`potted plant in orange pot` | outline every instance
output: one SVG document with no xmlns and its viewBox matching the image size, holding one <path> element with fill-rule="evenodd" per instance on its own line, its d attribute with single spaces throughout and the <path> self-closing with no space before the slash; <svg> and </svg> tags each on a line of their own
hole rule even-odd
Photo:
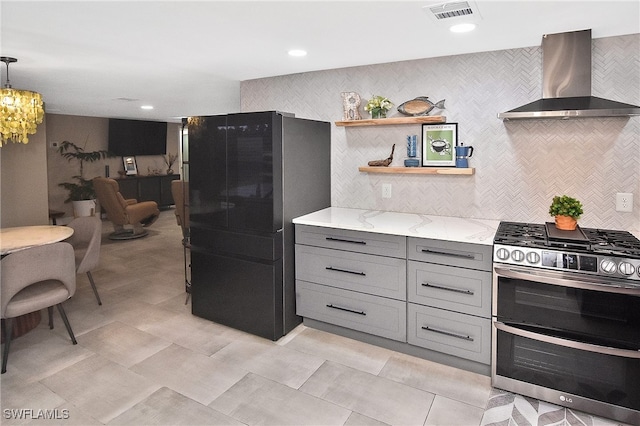
<svg viewBox="0 0 640 426">
<path fill-rule="evenodd" d="M 566 195 L 555 196 L 549 209 L 549 214 L 555 217 L 556 228 L 563 230 L 574 230 L 577 225 L 577 220 L 583 213 L 583 207 L 580 201 Z"/>
</svg>

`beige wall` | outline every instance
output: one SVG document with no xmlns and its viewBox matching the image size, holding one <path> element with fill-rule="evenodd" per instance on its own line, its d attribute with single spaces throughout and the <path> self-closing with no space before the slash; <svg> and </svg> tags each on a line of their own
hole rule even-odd
<svg viewBox="0 0 640 426">
<path fill-rule="evenodd" d="M 36 134 L 29 136 L 29 144 L 9 143 L 0 148 L 0 227 L 8 227 L 34 225 L 44 225 L 48 223 L 47 186 L 46 157 L 46 132 L 47 122 L 46 118 L 38 127 Z"/>
</svg>

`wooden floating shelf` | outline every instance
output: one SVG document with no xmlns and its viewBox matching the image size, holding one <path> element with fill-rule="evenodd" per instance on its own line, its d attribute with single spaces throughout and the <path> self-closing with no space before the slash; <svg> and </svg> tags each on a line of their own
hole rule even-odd
<svg viewBox="0 0 640 426">
<path fill-rule="evenodd" d="M 453 175 L 471 175 L 475 174 L 475 168 L 459 168 L 451 167 L 447 168 L 427 167 L 380 167 L 365 166 L 357 168 L 360 172 L 371 173 L 402 174 L 420 174 Z"/>
<path fill-rule="evenodd" d="M 334 125 L 339 126 L 352 127 L 359 126 L 374 126 L 387 125 L 410 124 L 433 123 L 446 123 L 446 116 L 414 116 L 412 117 L 396 117 L 376 119 L 366 119 L 346 121 L 336 121 Z"/>
</svg>

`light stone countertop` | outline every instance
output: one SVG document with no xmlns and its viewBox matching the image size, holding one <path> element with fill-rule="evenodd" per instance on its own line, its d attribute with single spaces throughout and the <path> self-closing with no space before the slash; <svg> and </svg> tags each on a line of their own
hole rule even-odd
<svg viewBox="0 0 640 426">
<path fill-rule="evenodd" d="M 294 224 L 317 226 L 376 233 L 397 235 L 487 245 L 492 245 L 494 236 L 500 221 L 443 216 L 358 209 L 334 207 L 331 207 L 292 219 Z"/>
<path fill-rule="evenodd" d="M 17 251 L 29 248 L 53 243 L 65 240 L 74 233 L 74 229 L 66 226 L 40 225 L 28 226 L 4 228 L 0 229 L 0 255 L 5 255 Z"/>
</svg>

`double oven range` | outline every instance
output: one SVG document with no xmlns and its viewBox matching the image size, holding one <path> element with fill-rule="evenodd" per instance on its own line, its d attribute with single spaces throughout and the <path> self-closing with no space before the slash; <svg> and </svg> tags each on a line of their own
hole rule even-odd
<svg viewBox="0 0 640 426">
<path fill-rule="evenodd" d="M 539 224 L 501 222 L 494 238 L 494 259 L 492 321 L 492 383 L 495 387 L 631 424 L 640 424 L 640 241 L 629 232 L 584 228 L 578 228 L 574 231 L 558 231 L 553 223 Z"/>
</svg>

